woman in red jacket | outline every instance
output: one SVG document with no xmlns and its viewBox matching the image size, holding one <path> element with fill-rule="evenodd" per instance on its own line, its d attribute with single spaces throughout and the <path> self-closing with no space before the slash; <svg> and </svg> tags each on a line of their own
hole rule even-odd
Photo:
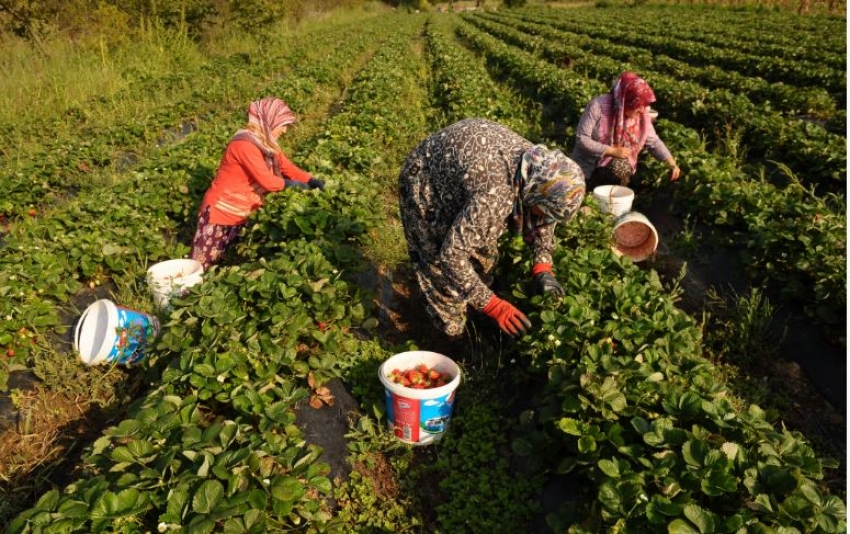
<svg viewBox="0 0 850 534">
<path fill-rule="evenodd" d="M 324 189 L 324 183 L 293 164 L 282 152 L 277 141 L 297 119 L 287 104 L 278 98 L 268 97 L 251 103 L 247 113 L 248 123 L 229 140 L 213 182 L 207 191 L 200 206 L 198 225 L 193 241 L 190 257 L 202 263 L 205 270 L 219 261 L 228 246 L 234 242 L 250 215 L 263 205 L 263 198 L 267 193 L 280 191 L 287 187 L 304 187 Z"/>
</svg>

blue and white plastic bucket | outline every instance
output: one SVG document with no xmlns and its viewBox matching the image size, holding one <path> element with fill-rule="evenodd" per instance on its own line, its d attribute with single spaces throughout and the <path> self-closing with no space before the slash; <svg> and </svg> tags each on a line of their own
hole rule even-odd
<svg viewBox="0 0 850 534">
<path fill-rule="evenodd" d="M 425 351 L 410 351 L 397 354 L 386 360 L 379 368 L 378 375 L 385 388 L 386 408 L 389 428 L 400 441 L 415 445 L 426 445 L 439 441 L 447 430 L 452 416 L 456 390 L 461 380 L 461 370 L 453 360 L 441 354 Z M 428 389 L 414 389 L 391 381 L 389 376 L 394 369 L 405 370 L 416 368 L 423 364 L 453 378 L 446 385 Z"/>
<path fill-rule="evenodd" d="M 74 346 L 82 362 L 87 365 L 112 364 L 134 364 L 145 358 L 145 349 L 152 344 L 160 330 L 159 320 L 154 316 L 117 305 L 107 299 L 101 299 L 90 305 L 82 314 L 75 329 Z"/>
</svg>

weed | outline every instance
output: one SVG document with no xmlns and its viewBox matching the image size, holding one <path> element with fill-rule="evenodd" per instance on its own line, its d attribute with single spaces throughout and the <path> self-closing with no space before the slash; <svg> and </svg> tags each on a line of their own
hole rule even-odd
<svg viewBox="0 0 850 534">
<path fill-rule="evenodd" d="M 690 217 L 685 217 L 683 227 L 674 238 L 671 247 L 674 254 L 683 257 L 692 257 L 698 251 L 700 246 L 699 241 L 699 237 L 694 228 L 694 224 L 690 221 Z"/>
<path fill-rule="evenodd" d="M 787 334 L 787 326 L 777 324 L 776 317 L 777 309 L 769 301 L 760 288 L 753 287 L 748 294 L 740 295 L 733 291 L 728 304 L 722 304 L 721 298 L 716 296 L 712 300 L 717 304 L 716 308 L 723 315 L 718 315 L 712 335 L 713 339 L 717 346 L 719 354 L 725 354 L 728 361 L 744 367 L 751 365 L 756 361 L 767 361 L 776 357 L 778 349 Z"/>
</svg>

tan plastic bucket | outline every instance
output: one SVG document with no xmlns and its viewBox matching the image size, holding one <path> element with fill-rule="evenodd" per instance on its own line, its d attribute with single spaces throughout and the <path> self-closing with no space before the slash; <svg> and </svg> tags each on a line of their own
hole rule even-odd
<svg viewBox="0 0 850 534">
<path fill-rule="evenodd" d="M 637 262 L 645 260 L 655 254 L 659 241 L 657 231 L 650 221 L 642 214 L 633 211 L 620 216 L 615 220 L 613 233 L 615 253 L 626 256 Z"/>
</svg>

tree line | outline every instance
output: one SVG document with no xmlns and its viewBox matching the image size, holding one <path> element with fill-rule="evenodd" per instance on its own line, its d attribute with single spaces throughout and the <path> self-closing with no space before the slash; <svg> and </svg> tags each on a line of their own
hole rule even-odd
<svg viewBox="0 0 850 534">
<path fill-rule="evenodd" d="M 135 31 L 154 25 L 182 32 L 193 39 L 200 41 L 213 38 L 223 31 L 234 30 L 256 34 L 267 30 L 285 19 L 299 20 L 307 15 L 366 3 L 367 0 L 111 0 L 0 0 L 0 34 L 12 35 L 39 43 L 49 36 L 61 34 L 83 42 L 94 37 L 99 40 L 124 40 Z"/>
</svg>

